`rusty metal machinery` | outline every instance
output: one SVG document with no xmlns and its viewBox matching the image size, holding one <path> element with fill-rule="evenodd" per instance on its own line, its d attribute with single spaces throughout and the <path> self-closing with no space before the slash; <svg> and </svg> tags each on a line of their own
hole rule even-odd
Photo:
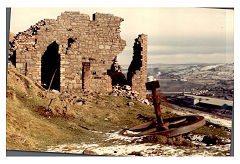
<svg viewBox="0 0 240 164">
<path fill-rule="evenodd" d="M 171 118 L 163 119 L 161 114 L 160 103 L 158 99 L 156 89 L 160 88 L 159 81 L 154 81 L 146 83 L 146 86 L 147 90 L 152 90 L 152 95 L 154 108 L 155 110 L 156 120 L 155 120 L 135 126 L 131 128 L 122 130 L 120 134 L 127 136 L 132 136 L 132 137 L 136 136 L 151 135 L 163 135 L 169 137 L 171 137 L 190 132 L 201 127 L 205 124 L 205 120 L 204 117 L 196 115 L 184 116 L 175 117 Z"/>
<path fill-rule="evenodd" d="M 125 75 L 121 72 L 112 72 L 114 73 L 110 73 L 110 75 L 112 79 L 112 84 L 113 86 L 119 84 L 117 85 L 123 86 L 121 85 L 126 85 L 127 83 L 127 81 Z"/>
</svg>

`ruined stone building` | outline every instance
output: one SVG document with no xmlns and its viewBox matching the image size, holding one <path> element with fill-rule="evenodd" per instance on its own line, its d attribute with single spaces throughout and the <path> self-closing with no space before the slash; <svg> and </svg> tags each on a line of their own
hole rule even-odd
<svg viewBox="0 0 240 164">
<path fill-rule="evenodd" d="M 45 19 L 40 21 L 25 31 L 17 34 L 12 42 L 10 42 L 10 47 L 9 51 L 11 56 L 10 58 L 12 62 L 21 73 L 29 77 L 46 88 L 48 88 L 52 80 L 51 89 L 62 91 L 78 90 L 81 89 L 106 93 L 112 90 L 113 67 L 112 65 L 119 53 L 123 50 L 126 45 L 125 41 L 120 38 L 120 24 L 123 20 L 122 18 L 109 14 L 94 13 L 91 21 L 89 15 L 78 13 L 80 12 L 63 12 L 56 20 L 52 19 Z M 146 80 L 146 76 L 147 35 L 140 35 L 136 40 L 134 47 L 134 54 L 133 61 L 131 65 L 129 79 L 125 82 L 134 86 L 132 87 L 138 91 L 143 90 Z M 137 83 L 144 83 L 138 85 Z M 141 89 L 138 88 L 139 85 Z"/>
<path fill-rule="evenodd" d="M 147 81 L 147 35 L 141 34 L 143 35 L 139 35 L 139 36 L 135 41 L 133 49 L 133 59 L 129 67 L 127 75 L 128 83 L 132 88 L 132 90 L 139 92 L 140 96 L 145 98 L 146 96 L 146 88 L 145 84 Z"/>
</svg>

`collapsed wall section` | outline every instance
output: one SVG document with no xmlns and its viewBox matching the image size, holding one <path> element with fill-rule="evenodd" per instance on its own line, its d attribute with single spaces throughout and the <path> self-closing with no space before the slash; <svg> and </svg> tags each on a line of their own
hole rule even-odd
<svg viewBox="0 0 240 164">
<path fill-rule="evenodd" d="M 109 14 L 94 13 L 92 21 L 88 15 L 77 12 L 63 12 L 56 20 L 52 19 L 45 19 L 32 26 L 27 30 L 18 34 L 15 38 L 11 45 L 10 51 L 16 54 L 16 67 L 19 71 L 37 82 L 49 88 L 49 83 L 55 71 L 58 70 L 52 82 L 60 86 L 54 87 L 59 89 L 61 91 L 66 91 L 78 89 L 83 89 L 92 91 L 107 92 L 112 91 L 111 78 L 106 72 L 111 69 L 112 63 L 115 57 L 123 50 L 126 45 L 125 41 L 120 38 L 120 24 L 123 20 L 122 18 Z M 53 64 L 56 67 L 52 68 Z M 43 60 L 46 58 L 50 60 Z M 45 76 L 51 76 L 50 78 Z M 56 82 L 57 79 L 60 82 Z"/>
<path fill-rule="evenodd" d="M 145 84 L 147 81 L 147 35 L 143 34 L 141 34 L 135 40 L 135 42 L 133 48 L 133 58 L 131 63 L 128 69 L 127 78 L 128 83 L 132 88 L 133 91 L 135 91 L 139 92 L 141 98 L 146 98 L 146 88 Z"/>
</svg>

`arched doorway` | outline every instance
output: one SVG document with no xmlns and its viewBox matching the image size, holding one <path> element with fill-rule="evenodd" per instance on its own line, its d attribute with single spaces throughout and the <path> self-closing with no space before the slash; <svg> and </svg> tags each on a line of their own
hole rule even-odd
<svg viewBox="0 0 240 164">
<path fill-rule="evenodd" d="M 51 85 L 50 89 L 60 90 L 60 54 L 58 53 L 59 47 L 55 40 L 54 42 L 50 44 L 47 48 L 47 49 L 41 59 L 41 81 L 44 88 L 48 89 L 52 79 L 52 84 Z M 53 76 L 54 75 L 53 81 L 52 78 Z"/>
</svg>

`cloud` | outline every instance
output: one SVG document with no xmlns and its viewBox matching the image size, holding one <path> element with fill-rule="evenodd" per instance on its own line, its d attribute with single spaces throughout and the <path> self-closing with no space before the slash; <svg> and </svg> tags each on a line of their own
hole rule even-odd
<svg viewBox="0 0 240 164">
<path fill-rule="evenodd" d="M 50 18 L 54 19 L 64 11 L 78 11 L 91 15 L 96 12 L 109 13 L 122 17 L 124 20 L 121 24 L 121 38 L 125 40 L 127 45 L 123 51 L 123 52 L 118 55 L 119 63 L 122 64 L 130 64 L 132 59 L 134 39 L 138 37 L 138 35 L 143 33 L 148 35 L 148 51 L 149 63 L 159 61 L 156 59 L 166 62 L 202 62 L 223 62 L 233 58 L 233 47 L 234 23 L 233 10 L 208 9 L 204 8 L 12 8 L 11 25 L 11 31 L 15 32 L 23 31 L 40 20 L 46 18 Z"/>
<path fill-rule="evenodd" d="M 166 54 L 151 56 L 150 54 L 148 57 L 148 62 L 152 64 L 160 63 L 165 64 L 181 64 L 200 63 L 218 63 L 229 62 L 233 62 L 233 57 L 232 55 L 228 55 L 217 53 L 213 54 L 204 54 L 206 55 L 198 54 L 178 54 L 170 55 Z"/>
<path fill-rule="evenodd" d="M 225 33 L 217 35 L 207 35 L 203 33 L 204 34 L 198 35 L 191 35 L 193 36 L 187 35 L 183 35 L 179 34 L 173 35 L 173 34 L 158 36 L 150 36 L 149 40 L 149 44 L 152 45 L 178 46 L 225 46 L 227 41 L 230 43 L 231 43 L 234 41 L 232 40 L 233 36 L 234 35 L 226 37 L 227 34 Z"/>
<path fill-rule="evenodd" d="M 224 46 L 214 46 L 216 47 L 208 46 L 149 46 L 148 50 L 148 54 L 153 55 L 168 55 L 185 54 L 203 54 L 201 55 L 208 54 L 213 54 L 220 53 L 225 54 L 226 52 L 226 47 Z"/>
</svg>

